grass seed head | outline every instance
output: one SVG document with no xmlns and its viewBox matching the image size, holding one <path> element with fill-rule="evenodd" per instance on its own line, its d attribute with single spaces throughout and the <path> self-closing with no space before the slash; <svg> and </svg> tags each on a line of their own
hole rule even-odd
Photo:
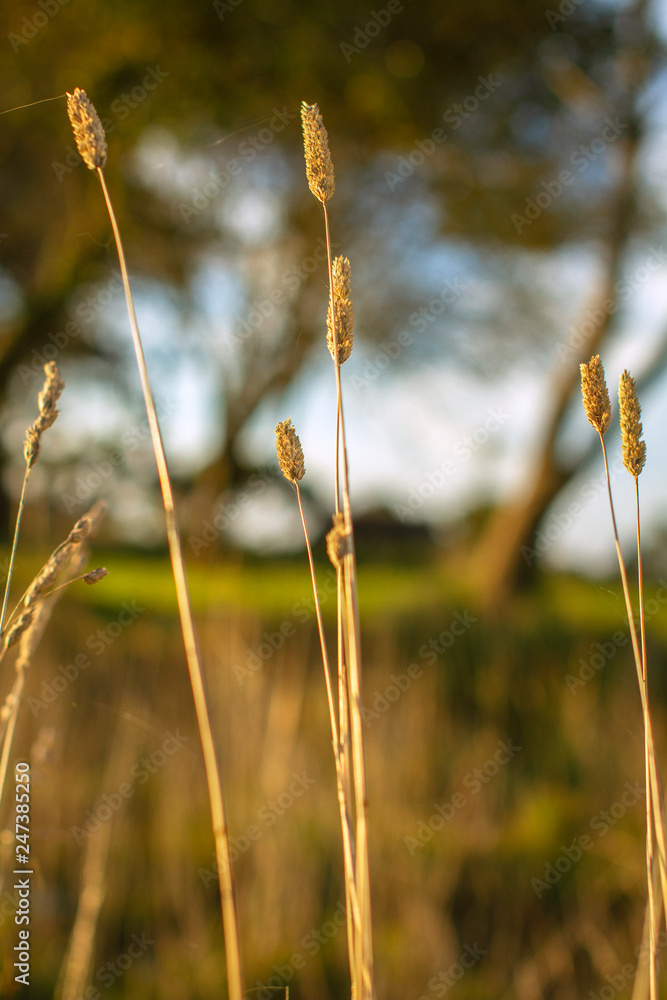
<svg viewBox="0 0 667 1000">
<path fill-rule="evenodd" d="M 93 170 L 105 167 L 107 156 L 107 146 L 104 129 L 96 110 L 84 91 L 76 87 L 73 94 L 67 93 L 67 109 L 78 150 L 87 168 Z"/>
<path fill-rule="evenodd" d="M 304 458 L 301 445 L 290 419 L 277 424 L 276 429 L 276 445 L 279 464 L 285 478 L 295 483 L 301 480 L 305 473 Z"/>
<path fill-rule="evenodd" d="M 66 385 L 61 377 L 58 369 L 54 362 L 49 362 L 44 368 L 46 379 L 43 387 L 38 397 L 38 402 L 40 414 L 34 425 L 35 430 L 40 434 L 54 423 L 59 413 L 56 404 Z"/>
<path fill-rule="evenodd" d="M 83 581 L 89 585 L 94 585 L 109 574 L 109 570 L 104 567 L 100 567 L 93 570 L 83 576 Z"/>
<path fill-rule="evenodd" d="M 335 258 L 332 265 L 333 285 L 333 307 L 330 299 L 327 317 L 327 344 L 333 359 L 334 353 L 333 321 L 335 317 L 336 338 L 338 349 L 338 363 L 342 364 L 348 359 L 351 353 L 353 344 L 353 308 L 350 296 L 350 262 L 346 257 L 340 256 Z"/>
<path fill-rule="evenodd" d="M 21 614 L 17 621 L 13 624 L 4 637 L 4 645 L 6 649 L 14 645 L 29 626 L 33 620 L 35 610 L 34 607 L 30 607 Z"/>
<path fill-rule="evenodd" d="M 623 462 L 626 469 L 635 477 L 639 475 L 644 466 L 646 458 L 646 448 L 645 443 L 642 439 L 641 409 L 637 394 L 635 380 L 626 369 L 619 379 L 619 404 L 622 441 Z"/>
<path fill-rule="evenodd" d="M 330 561 L 337 570 L 342 564 L 344 557 L 351 552 L 350 541 L 350 535 L 345 529 L 345 521 L 343 513 L 337 513 L 332 516 L 333 526 L 326 536 L 327 551 Z"/>
<path fill-rule="evenodd" d="M 50 589 L 58 573 L 60 563 L 52 556 L 32 582 L 26 593 L 24 600 L 24 606 L 29 607 L 33 604 Z"/>
<path fill-rule="evenodd" d="M 26 438 L 24 444 L 24 455 L 28 469 L 33 467 L 39 456 L 41 445 L 41 435 L 32 427 L 26 431 Z"/>
<path fill-rule="evenodd" d="M 87 513 L 75 523 L 68 536 L 66 543 L 73 544 L 78 544 L 86 538 L 90 532 L 91 526 L 89 515 Z"/>
<path fill-rule="evenodd" d="M 304 150 L 308 183 L 311 191 L 316 198 L 324 204 L 333 196 L 335 188 L 334 179 L 334 172 L 328 144 L 328 133 L 323 124 L 322 118 L 317 104 L 309 105 L 303 102 L 301 108 L 304 143 Z"/>
<path fill-rule="evenodd" d="M 584 407 L 588 419 L 592 426 L 602 434 L 609 428 L 611 421 L 611 405 L 603 368 L 599 355 L 594 355 L 589 362 L 580 364 L 581 378 L 581 388 Z"/>
</svg>

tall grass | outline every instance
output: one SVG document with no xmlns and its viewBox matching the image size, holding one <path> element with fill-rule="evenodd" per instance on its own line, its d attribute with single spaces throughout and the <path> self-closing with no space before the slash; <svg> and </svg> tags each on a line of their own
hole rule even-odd
<svg viewBox="0 0 667 1000">
<path fill-rule="evenodd" d="M 223 792 L 204 684 L 204 673 L 192 609 L 183 553 L 176 515 L 171 482 L 136 316 L 122 241 L 103 171 L 107 154 L 106 138 L 98 114 L 84 92 L 78 88 L 67 96 L 68 112 L 79 151 L 88 168 L 97 172 L 112 228 L 118 255 L 132 338 L 163 500 L 168 545 L 175 584 L 180 622 L 200 736 L 208 788 L 216 853 L 230 1000 L 241 1000 L 243 993 L 240 948 L 232 881 L 229 842 Z"/>
<path fill-rule="evenodd" d="M 337 574 L 337 635 L 338 709 L 334 703 L 326 645 L 317 595 L 317 586 L 311 547 L 298 484 L 305 471 L 301 446 L 289 420 L 276 427 L 278 456 L 283 473 L 295 486 L 306 543 L 316 608 L 332 734 L 343 839 L 350 967 L 353 998 L 372 1000 L 375 994 L 374 980 L 367 822 L 366 772 L 361 705 L 361 655 L 357 573 L 350 491 L 347 446 L 340 366 L 350 357 L 353 340 L 353 312 L 350 294 L 350 263 L 344 256 L 332 260 L 330 231 L 327 206 L 335 191 L 334 172 L 327 135 L 318 106 L 303 103 L 302 116 L 306 170 L 310 190 L 322 205 L 327 253 L 329 300 L 327 316 L 327 344 L 333 361 L 336 389 L 333 526 L 327 537 L 327 549 Z"/>
<path fill-rule="evenodd" d="M 658 851 L 658 869 L 663 901 L 667 899 L 667 874 L 663 803 L 654 745 L 653 728 L 649 704 L 643 588 L 643 568 L 640 523 L 639 476 L 646 461 L 646 448 L 642 438 L 641 411 L 633 378 L 625 371 L 619 381 L 619 403 L 624 466 L 635 480 L 636 535 L 638 574 L 638 617 L 634 610 L 627 571 L 619 539 L 604 435 L 611 425 L 611 403 L 600 356 L 596 355 L 586 364 L 581 364 L 582 397 L 588 420 L 598 433 L 603 456 L 613 533 L 624 597 L 641 702 L 644 728 L 646 798 L 646 863 L 649 948 L 648 952 L 650 1000 L 656 1000 L 658 995 L 657 968 L 657 942 L 663 908 L 656 905 L 654 886 L 654 830 Z M 640 624 L 640 637 L 637 633 L 637 616 Z"/>
<path fill-rule="evenodd" d="M 30 474 L 40 455 L 42 436 L 58 417 L 57 403 L 65 386 L 55 363 L 49 362 L 45 367 L 45 383 L 38 397 L 39 416 L 27 430 L 24 446 L 25 468 L 0 614 L 0 665 L 4 660 L 7 652 L 18 643 L 18 652 L 14 666 L 14 681 L 0 712 L 0 805 L 4 794 L 15 731 L 26 682 L 26 674 L 62 588 L 81 578 L 88 584 L 95 584 L 108 573 L 103 567 L 81 575 L 88 553 L 85 542 L 95 530 L 106 506 L 99 502 L 83 517 L 78 520 L 63 543 L 56 548 L 17 603 L 11 614 L 7 616 L 13 571 L 19 542 L 20 529 Z"/>
</svg>

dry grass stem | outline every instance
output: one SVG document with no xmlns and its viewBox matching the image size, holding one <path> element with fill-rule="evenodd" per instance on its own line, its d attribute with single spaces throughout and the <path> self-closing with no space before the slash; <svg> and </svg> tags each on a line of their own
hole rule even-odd
<svg viewBox="0 0 667 1000">
<path fill-rule="evenodd" d="M 355 835 L 354 870 L 346 873 L 348 906 L 355 898 L 358 908 L 350 910 L 352 928 L 348 936 L 353 997 L 357 1000 L 370 1000 L 374 995 L 370 895 L 366 814 L 366 788 L 361 701 L 361 653 L 360 648 L 356 561 L 349 487 L 349 475 L 340 368 L 352 347 L 352 308 L 349 284 L 349 262 L 344 258 L 332 261 L 327 201 L 333 193 L 333 171 L 326 132 L 317 106 L 303 104 L 302 111 L 306 171 L 310 189 L 323 205 L 329 286 L 329 303 L 327 329 L 329 349 L 333 359 L 336 384 L 336 436 L 334 470 L 334 530 L 329 540 L 330 557 L 337 565 L 338 618 L 339 724 L 341 747 L 349 748 L 349 756 L 342 758 L 342 783 L 347 795 L 348 814 L 354 817 Z"/>
<path fill-rule="evenodd" d="M 641 412 L 634 380 L 626 370 L 621 377 L 619 384 L 619 399 L 624 465 L 635 479 L 638 567 L 638 580 L 641 633 L 641 647 L 637 634 L 627 572 L 621 549 L 615 514 L 604 434 L 611 422 L 611 407 L 603 369 L 599 356 L 594 356 L 589 363 L 580 365 L 582 381 L 582 396 L 587 417 L 598 432 L 602 449 L 613 531 L 638 681 L 643 716 L 646 789 L 646 858 L 649 925 L 649 997 L 653 1000 L 657 999 L 657 939 L 659 912 L 656 907 L 654 888 L 654 828 L 658 849 L 658 863 L 663 898 L 667 898 L 667 871 L 662 797 L 655 752 L 648 696 L 640 520 L 638 477 L 645 463 L 645 446 L 642 440 Z"/>
<path fill-rule="evenodd" d="M 65 385 L 54 362 L 49 362 L 44 366 L 45 380 L 43 387 L 38 396 L 39 415 L 27 431 L 24 447 L 24 455 L 26 466 L 19 502 L 1 612 L 0 613 L 0 633 L 4 624 L 18 542 L 30 471 L 39 457 L 41 446 L 41 438 L 46 429 L 53 425 L 59 413 L 56 405 Z"/>
<path fill-rule="evenodd" d="M 325 681 L 325 685 L 331 729 L 344 856 L 346 895 L 348 910 L 354 918 L 346 923 L 351 956 L 354 937 L 354 927 L 359 925 L 360 917 L 354 874 L 355 869 L 352 824 L 349 805 L 352 801 L 349 782 L 349 768 L 344 754 L 349 753 L 347 742 L 341 739 L 332 686 L 330 669 L 311 544 L 304 512 L 299 483 L 304 471 L 303 456 L 299 439 L 289 419 L 276 425 L 276 447 L 280 466 L 286 479 L 295 485 L 298 505 L 306 547 L 310 573 Z M 294 455 L 297 455 L 297 465 L 301 475 L 294 479 Z M 344 718 L 341 713 L 340 726 L 344 724 Z"/>
<path fill-rule="evenodd" d="M 176 591 L 180 622 L 203 755 L 210 804 L 218 872 L 221 908 L 224 932 L 228 987 L 230 1000 L 242 1000 L 243 993 L 239 937 L 231 873 L 230 851 L 223 791 L 204 683 L 204 674 L 192 609 L 183 553 L 177 521 L 172 487 L 135 310 L 121 235 L 102 168 L 106 159 L 106 140 L 94 108 L 83 91 L 77 90 L 68 99 L 68 110 L 79 150 L 90 169 L 96 169 L 107 208 L 117 250 L 137 367 L 143 394 L 152 445 L 157 467 L 165 515 L 167 538 Z"/>
<path fill-rule="evenodd" d="M 51 614 L 57 597 L 46 593 L 45 581 L 52 582 L 58 570 L 68 570 L 70 574 L 78 575 L 88 557 L 88 550 L 81 543 L 99 521 L 105 509 L 104 503 L 97 503 L 89 513 L 77 523 L 85 522 L 88 530 L 74 542 L 68 539 L 57 548 L 25 593 L 22 602 L 24 610 L 19 614 L 15 623 L 5 629 L 3 644 L 0 650 L 1 661 L 7 650 L 18 642 L 19 648 L 15 666 L 15 677 L 13 685 L 0 712 L 0 737 L 3 741 L 0 757 L 0 803 L 4 791 L 12 743 L 25 683 L 25 675 Z M 16 611 L 9 622 L 16 616 Z"/>
</svg>

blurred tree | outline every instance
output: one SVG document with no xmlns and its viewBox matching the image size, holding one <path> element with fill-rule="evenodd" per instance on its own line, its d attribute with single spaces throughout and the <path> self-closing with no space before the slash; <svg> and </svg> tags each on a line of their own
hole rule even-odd
<svg viewBox="0 0 667 1000">
<path fill-rule="evenodd" d="M 198 478 L 206 502 L 246 474 L 237 441 L 261 400 L 291 383 L 308 359 L 321 322 L 323 274 L 301 266 L 316 254 L 321 227 L 319 213 L 303 182 L 298 111 L 301 99 L 320 103 L 329 129 L 337 174 L 337 239 L 360 263 L 354 281 L 355 310 L 372 317 L 367 333 L 383 342 L 424 298 L 424 288 L 409 267 L 411 245 L 430 210 L 424 242 L 445 242 L 495 279 L 503 306 L 457 301 L 443 326 L 427 330 L 414 348 L 413 363 L 442 352 L 491 376 L 519 352 L 544 354 L 563 331 L 550 300 L 532 282 L 528 261 L 563 248 L 587 248 L 605 270 L 593 300 L 610 300 L 629 244 L 647 230 L 653 204 L 638 208 L 635 179 L 644 95 L 659 66 L 660 52 L 644 1 L 632 5 L 520 0 L 477 0 L 445 7 L 434 0 L 373 10 L 330 0 L 315 6 L 303 0 L 244 0 L 166 5 L 150 0 L 87 4 L 85 23 L 74 6 L 47 0 L 37 10 L 9 1 L 0 15 L 7 46 L 0 70 L 3 105 L 8 109 L 83 86 L 109 128 L 110 155 L 107 173 L 135 273 L 177 303 L 185 325 L 198 322 L 203 268 L 227 284 L 233 304 L 215 342 L 203 340 L 221 373 L 224 435 L 219 451 Z M 32 372 L 53 353 L 91 353 L 115 365 L 118 345 L 95 334 L 116 267 L 100 191 L 73 151 L 63 100 L 5 114 L 0 131 L 1 276 L 0 383 L 32 388 Z M 554 458 L 559 432 L 577 377 L 577 363 L 599 345 L 613 318 L 603 305 L 601 316 L 561 368 L 535 482 L 516 503 L 490 517 L 479 539 L 478 562 L 494 596 L 517 580 L 521 547 L 570 471 Z M 381 256 L 365 241 L 369 216 L 388 237 Z M 386 282 L 387 253 L 403 263 L 393 282 Z M 269 300 L 278 308 L 253 321 L 253 310 Z M 259 208 L 269 221 L 257 230 Z"/>
</svg>

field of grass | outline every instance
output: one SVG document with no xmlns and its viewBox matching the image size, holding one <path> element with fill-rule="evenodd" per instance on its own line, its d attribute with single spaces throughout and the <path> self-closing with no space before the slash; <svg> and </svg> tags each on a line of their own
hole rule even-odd
<svg viewBox="0 0 667 1000">
<path fill-rule="evenodd" d="M 438 998 L 453 989 L 460 998 L 580 998 L 635 963 L 645 906 L 643 794 L 643 749 L 640 705 L 617 587 L 555 577 L 499 622 L 448 592 L 445 573 L 434 568 L 398 573 L 360 567 L 372 891 L 378 996 Z M 225 979 L 212 835 L 195 721 L 182 666 L 182 645 L 164 563 L 109 554 L 103 556 L 112 572 L 103 586 L 69 593 L 58 607 L 29 677 L 15 741 L 15 758 L 32 760 L 35 885 L 32 997 L 51 997 L 84 887 L 101 886 L 90 979 L 100 997 L 210 997 L 224 993 Z M 338 998 L 348 990 L 343 888 L 335 783 L 315 624 L 306 610 L 308 572 L 293 564 L 211 565 L 192 574 L 194 602 L 205 655 L 212 717 L 227 786 L 232 856 L 247 990 L 270 984 L 271 993 Z M 11 994 L 12 926 L 7 891 L 3 898 L 3 996 Z M 650 623 L 650 656 L 656 664 L 666 657 L 665 615 L 661 609 Z M 654 691 L 657 733 L 664 731 L 665 687 Z M 552 885 L 546 880 L 551 865 L 564 868 Z M 597 642 L 610 653 L 598 669 Z M 7 837 L 3 851 L 7 862 L 14 846 Z M 592 678 L 572 687 L 582 670 Z"/>
</svg>

